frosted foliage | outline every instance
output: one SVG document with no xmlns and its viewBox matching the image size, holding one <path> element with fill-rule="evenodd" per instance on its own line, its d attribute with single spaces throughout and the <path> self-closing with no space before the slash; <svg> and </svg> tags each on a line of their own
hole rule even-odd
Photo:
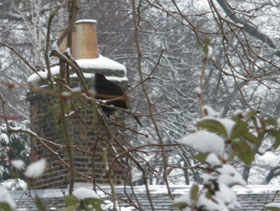
<svg viewBox="0 0 280 211">
<path fill-rule="evenodd" d="M 220 178 L 223 176 L 220 177 L 216 175 L 202 174 L 202 180 L 203 178 L 205 184 L 210 184 L 214 181 L 217 181 L 219 189 L 215 192 L 215 195 L 213 195 L 213 199 L 218 203 L 216 204 L 210 200 L 205 198 L 203 194 L 199 197 L 199 201 L 198 206 L 204 206 L 208 208 L 206 209 L 212 210 L 213 206 L 217 206 L 218 207 L 214 209 L 221 210 L 230 210 L 228 209 L 234 210 L 234 208 L 239 207 L 241 205 L 237 202 L 237 198 L 235 194 L 228 185 L 223 183 Z M 232 182 L 227 182 L 234 184 L 234 180 L 231 180 L 229 177 L 227 181 L 231 181 Z"/>
<path fill-rule="evenodd" d="M 217 169 L 218 172 L 220 173 L 219 180 L 220 183 L 223 183 L 227 185 L 238 184 L 242 185 L 246 185 L 246 183 L 243 179 L 241 175 L 230 165 L 226 164 L 225 163 L 222 167 Z"/>
<path fill-rule="evenodd" d="M 269 203 L 264 206 L 266 207 L 272 207 L 279 208 L 280 210 L 280 203 Z"/>
<path fill-rule="evenodd" d="M 231 132 L 235 124 L 235 122 L 233 120 L 229 119 L 219 119 L 220 123 L 222 123 L 225 128 L 227 132 L 228 137 L 229 137 L 231 136 Z"/>
<path fill-rule="evenodd" d="M 12 199 L 7 189 L 4 187 L 0 185 L 0 203 L 5 203 L 9 204 L 9 206 L 13 209 L 15 209 L 16 205 L 14 201 Z"/>
<path fill-rule="evenodd" d="M 99 196 L 95 193 L 96 192 L 92 190 L 87 188 L 80 188 L 76 189 L 74 192 L 73 190 L 73 195 L 77 198 L 81 200 L 87 199 L 90 198 L 99 199 Z"/>
<path fill-rule="evenodd" d="M 198 131 L 194 133 L 186 136 L 182 138 L 182 139 L 178 141 L 180 143 L 191 147 L 199 152 L 205 153 L 208 152 L 212 152 L 220 156 L 222 156 L 224 151 L 225 144 L 224 143 L 224 139 L 223 139 L 219 136 L 217 134 L 206 131 Z"/>
<path fill-rule="evenodd" d="M 114 205 L 112 201 L 108 200 L 104 200 L 104 202 L 101 206 L 102 210 L 112 210 L 114 209 Z M 123 211 L 135 211 L 135 207 L 124 207 L 116 201 L 116 207 L 117 207 L 121 208 L 118 210 Z"/>
<path fill-rule="evenodd" d="M 27 187 L 27 183 L 23 180 L 16 178 L 18 179 L 9 179 L 2 182 L 1 185 L 2 185 L 9 190 L 25 190 Z"/>
<path fill-rule="evenodd" d="M 217 199 L 217 203 L 214 202 L 206 198 L 204 194 L 202 194 L 199 198 L 197 202 L 197 206 L 200 207 L 207 207 L 207 210 L 212 210 L 223 211 L 227 210 L 227 209 L 223 203 L 220 203 L 219 199 L 218 201 Z"/>
<path fill-rule="evenodd" d="M 222 164 L 220 160 L 217 156 L 216 154 L 212 153 L 211 153 L 207 156 L 206 161 L 210 166 L 211 167 L 213 167 L 218 166 Z"/>
<path fill-rule="evenodd" d="M 211 117 L 205 117 L 200 120 L 212 120 L 220 122 L 224 127 L 226 129 L 228 137 L 230 137 L 231 133 L 232 130 L 235 124 L 235 122 L 234 121 L 230 119 L 226 119 Z"/>
<path fill-rule="evenodd" d="M 208 172 L 201 175 L 204 184 L 210 184 L 216 184 L 218 188 L 215 188 L 215 185 L 214 185 L 214 189 L 216 190 L 215 194 L 213 195 L 213 199 L 218 203 L 215 205 L 219 207 L 214 209 L 224 211 L 229 210 L 233 210 L 237 207 L 238 207 L 242 206 L 237 202 L 237 198 L 235 194 L 230 187 L 233 185 L 237 184 L 246 186 L 246 183 L 242 178 L 240 174 L 230 165 L 226 164 L 225 164 L 220 167 L 214 169 L 216 170 L 210 173 Z M 207 209 L 212 210 L 213 206 L 213 202 L 209 200 L 204 198 L 204 196 L 202 196 L 202 201 L 203 203 L 199 205 L 204 205 Z M 210 159 L 216 160 L 217 157 L 211 156 Z M 207 158 L 209 161 L 209 156 Z"/>
<path fill-rule="evenodd" d="M 174 200 L 174 203 L 180 202 L 184 202 L 188 204 L 191 204 L 190 195 L 188 194 L 184 194 L 186 195 L 183 195 L 179 197 Z"/>
<path fill-rule="evenodd" d="M 221 184 L 226 184 L 224 185 L 230 186 L 236 184 L 242 185 L 246 185 L 246 183 L 241 176 L 231 165 L 225 164 L 221 167 L 216 169 L 216 171 L 214 171 L 211 173 L 205 173 L 201 175 L 201 176 L 203 180 L 204 184 L 210 184 L 213 182 L 211 181 L 216 181 Z"/>
<path fill-rule="evenodd" d="M 237 198 L 234 192 L 227 186 L 223 184 L 220 184 L 219 187 L 219 192 L 218 190 L 215 194 L 216 198 L 221 200 L 223 203 L 227 205 L 227 207 L 233 210 L 234 208 L 242 206 L 237 202 Z"/>
<path fill-rule="evenodd" d="M 243 115 L 243 111 L 242 111 L 238 109 L 233 112 L 233 116 Z"/>
<path fill-rule="evenodd" d="M 18 170 L 22 170 L 25 164 L 24 165 L 24 161 L 20 160 L 12 160 L 11 163 L 12 166 Z"/>
<path fill-rule="evenodd" d="M 24 174 L 25 174 L 26 177 L 31 178 L 37 178 L 43 175 L 44 171 L 45 171 L 47 164 L 46 159 L 42 159 L 40 160 L 35 162 L 29 165 L 26 170 Z"/>
</svg>

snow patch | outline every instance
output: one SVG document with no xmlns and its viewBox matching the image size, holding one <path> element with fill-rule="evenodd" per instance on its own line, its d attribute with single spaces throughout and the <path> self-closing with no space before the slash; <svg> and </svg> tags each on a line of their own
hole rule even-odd
<svg viewBox="0 0 280 211">
<path fill-rule="evenodd" d="M 25 165 L 24 161 L 20 160 L 12 160 L 11 163 L 12 166 L 18 170 L 22 170 L 23 169 Z"/>
<path fill-rule="evenodd" d="M 77 20 L 76 23 L 76 24 L 83 23 L 91 23 L 95 24 L 98 22 L 96 20 L 90 19 L 79 19 L 81 20 Z"/>
<path fill-rule="evenodd" d="M 17 208 L 16 207 L 16 204 L 15 203 L 12 199 L 7 189 L 4 187 L 0 185 L 0 203 L 5 203 L 9 204 L 9 206 L 13 209 Z"/>
<path fill-rule="evenodd" d="M 220 156 L 222 156 L 224 151 L 225 143 L 224 144 L 224 139 L 214 133 L 206 131 L 198 131 L 194 133 L 186 136 L 179 140 L 177 142 L 191 147 L 197 151 L 202 152 L 200 153 L 212 152 Z"/>
<path fill-rule="evenodd" d="M 210 45 L 208 45 L 208 47 L 207 56 L 206 54 L 207 58 L 211 58 L 213 54 L 213 47 Z"/>
<path fill-rule="evenodd" d="M 194 90 L 194 93 L 198 95 L 201 95 L 202 92 L 200 87 L 196 87 Z"/>
<path fill-rule="evenodd" d="M 225 184 L 229 186 L 233 184 L 237 184 L 244 185 L 245 187 L 246 183 L 243 179 L 241 175 L 230 165 L 226 164 L 225 163 L 222 167 L 217 169 L 217 170 L 220 174 L 218 181 L 221 183 Z"/>
<path fill-rule="evenodd" d="M 43 175 L 44 172 L 46 168 L 47 164 L 47 163 L 46 159 L 42 159 L 40 160 L 35 162 L 29 165 L 26 170 L 24 174 L 26 177 L 31 178 L 37 178 Z"/>
<path fill-rule="evenodd" d="M 19 190 L 26 190 L 27 186 L 26 182 L 23 180 L 17 178 L 15 179 L 11 179 L 3 180 L 5 181 L 1 182 L 1 186 L 2 185 L 7 189 L 12 191 Z"/>
<path fill-rule="evenodd" d="M 80 59 L 76 60 L 76 61 L 81 68 L 88 69 L 99 69 L 104 70 L 102 69 L 111 70 L 121 70 L 125 72 L 126 75 L 126 67 L 123 65 L 115 61 L 101 55 L 99 55 L 99 57 L 95 59 Z"/>
<path fill-rule="evenodd" d="M 92 190 L 87 188 L 82 187 L 80 188 L 79 188 L 74 191 L 73 190 L 73 195 L 79 199 L 82 200 L 86 199 L 91 198 L 99 199 L 99 197 L 96 193 L 96 192 Z"/>
<path fill-rule="evenodd" d="M 212 153 L 211 153 L 207 156 L 206 161 L 210 166 L 210 167 L 214 167 L 217 166 L 222 165 L 221 161 L 220 160 L 217 156 L 216 154 Z"/>
</svg>

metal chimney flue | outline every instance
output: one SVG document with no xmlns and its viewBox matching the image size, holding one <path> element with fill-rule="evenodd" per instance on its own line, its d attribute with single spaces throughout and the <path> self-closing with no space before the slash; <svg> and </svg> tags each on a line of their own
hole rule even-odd
<svg viewBox="0 0 280 211">
<path fill-rule="evenodd" d="M 71 51 L 72 55 L 75 59 L 91 59 L 98 58 L 99 54 L 98 44 L 96 30 L 96 21 L 94 20 L 85 19 L 81 20 L 78 20 L 75 25 L 75 29 L 72 32 L 72 47 Z M 59 47 L 60 51 L 63 52 L 65 51 L 67 42 L 67 36 L 63 41 Z M 58 36 L 62 35 L 63 30 L 62 30 L 58 32 Z"/>
</svg>

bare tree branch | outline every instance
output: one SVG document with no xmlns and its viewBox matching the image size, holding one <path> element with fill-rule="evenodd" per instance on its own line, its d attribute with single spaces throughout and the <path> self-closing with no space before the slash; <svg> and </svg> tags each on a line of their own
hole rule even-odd
<svg viewBox="0 0 280 211">
<path fill-rule="evenodd" d="M 244 19 L 242 19 L 236 16 L 236 14 L 232 11 L 224 0 L 217 0 L 217 1 L 229 18 L 236 23 L 241 24 L 244 26 L 244 30 L 249 34 L 254 37 L 262 41 L 270 46 L 270 47 L 275 49 L 276 47 L 272 39 L 271 39 L 265 34 L 260 31 L 254 26 L 251 23 Z"/>
</svg>

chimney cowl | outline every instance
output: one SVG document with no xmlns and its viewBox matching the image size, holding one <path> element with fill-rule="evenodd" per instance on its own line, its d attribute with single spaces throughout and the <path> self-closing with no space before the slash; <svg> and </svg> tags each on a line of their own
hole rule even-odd
<svg viewBox="0 0 280 211">
<path fill-rule="evenodd" d="M 96 30 L 96 21 L 94 20 L 85 19 L 81 20 L 76 21 L 76 34 L 75 49 L 72 49 L 73 54 L 76 55 L 75 59 L 91 59 L 98 58 L 99 54 L 98 44 Z"/>
</svg>

